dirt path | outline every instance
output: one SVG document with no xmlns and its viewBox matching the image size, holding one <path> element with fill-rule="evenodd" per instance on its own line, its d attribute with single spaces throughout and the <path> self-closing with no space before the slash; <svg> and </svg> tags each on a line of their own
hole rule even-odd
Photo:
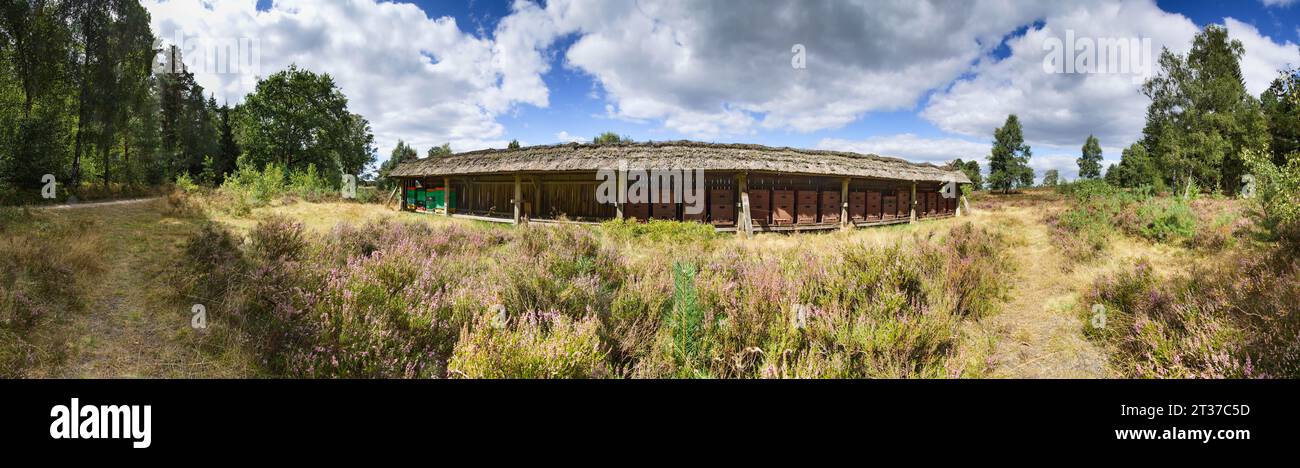
<svg viewBox="0 0 1300 468">
<path fill-rule="evenodd" d="M 1017 278 L 1011 292 L 1011 299 L 1002 312 L 992 317 L 990 323 L 999 336 L 993 355 L 994 368 L 993 376 L 1011 378 L 1099 378 L 1108 376 L 1106 356 L 1100 349 L 1083 337 L 1081 332 L 1083 324 L 1076 311 L 1078 285 L 1092 282 L 1087 271 L 1065 272 L 1065 259 L 1051 241 L 1051 233 L 1041 217 L 1042 207 L 1009 207 L 1003 210 L 983 214 L 996 220 L 1020 226 L 1015 231 L 1023 233 L 1023 243 L 1012 252 L 1012 259 L 1018 263 Z"/>
<path fill-rule="evenodd" d="M 176 303 L 165 293 L 169 288 L 166 271 L 178 255 L 185 238 L 195 229 L 196 221 L 162 216 L 153 204 L 141 203 L 147 199 L 96 204 L 99 210 L 68 212 L 74 221 L 94 222 L 104 239 L 103 253 L 106 266 L 99 285 L 91 293 L 87 310 L 73 318 L 69 331 L 72 338 L 72 354 L 57 376 L 81 378 L 164 377 L 235 377 L 241 375 L 237 361 L 203 351 L 199 334 L 191 328 L 189 305 Z"/>
<path fill-rule="evenodd" d="M 36 209 L 41 209 L 60 210 L 65 209 L 88 208 L 135 204 L 157 200 L 162 197 L 153 197 L 149 198 L 141 198 L 135 199 L 80 203 L 70 204 L 63 204 L 47 206 L 37 206 Z"/>
</svg>

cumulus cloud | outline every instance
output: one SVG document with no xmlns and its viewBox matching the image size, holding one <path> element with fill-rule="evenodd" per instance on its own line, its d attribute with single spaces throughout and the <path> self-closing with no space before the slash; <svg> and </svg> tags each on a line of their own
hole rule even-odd
<svg viewBox="0 0 1300 468">
<path fill-rule="evenodd" d="M 806 132 L 843 126 L 869 111 L 910 109 L 925 92 L 949 82 L 999 43 L 1002 36 L 1053 7 L 1049 2 L 1013 3 L 998 1 L 956 2 L 753 2 L 740 9 L 726 2 L 605 2 L 594 0 L 557 0 L 548 3 L 546 9 L 562 34 L 577 34 L 579 38 L 565 53 L 566 65 L 587 72 L 605 89 L 610 116 L 636 121 L 658 121 L 671 130 L 702 138 L 778 129 Z M 803 45 L 806 69 L 792 67 L 794 45 Z"/>
<path fill-rule="evenodd" d="M 585 138 L 571 135 L 566 131 L 561 131 L 555 134 L 556 141 L 557 140 L 564 143 L 580 143 L 589 141 Z"/>
<path fill-rule="evenodd" d="M 917 162 L 928 162 L 936 164 L 945 164 L 959 158 L 965 160 L 984 160 L 990 152 L 991 144 L 986 142 L 977 142 L 954 138 L 923 138 L 913 134 L 896 134 L 855 140 L 828 138 L 820 140 L 816 145 L 817 149 L 837 150 L 901 158 Z"/>
<path fill-rule="evenodd" d="M 257 79 L 276 72 L 292 64 L 332 76 L 349 99 L 349 109 L 370 119 L 381 153 L 394 146 L 400 137 L 420 149 L 450 142 L 455 151 L 505 146 L 504 128 L 495 118 L 520 104 L 548 106 L 548 91 L 540 76 L 550 67 L 540 51 L 554 35 L 540 8 L 526 1 L 514 5 L 513 14 L 501 20 L 491 38 L 485 39 L 463 31 L 453 17 L 430 18 L 414 4 L 380 3 L 373 0 L 336 1 L 276 0 L 268 11 L 257 11 L 255 0 L 212 2 L 197 0 L 146 1 L 155 34 L 167 43 L 180 43 L 185 61 L 200 84 L 220 101 L 239 102 L 253 89 Z M 223 58 L 211 52 L 210 44 L 242 40 L 251 41 L 250 56 Z M 233 70 L 212 65 L 232 61 L 255 66 Z"/>
<path fill-rule="evenodd" d="M 1183 16 L 1165 12 L 1149 1 L 1133 1 L 1076 8 L 1047 17 L 1040 27 L 1031 28 L 1022 36 L 1009 41 L 1010 55 L 1003 59 L 982 61 L 968 78 L 959 80 L 947 89 L 933 95 L 921 115 L 945 131 L 966 135 L 989 135 L 1010 113 L 1018 114 L 1025 128 L 1026 139 L 1032 142 L 1061 145 L 1080 144 L 1087 135 L 1094 134 L 1106 145 L 1125 146 L 1139 138 L 1149 100 L 1140 93 L 1141 80 L 1159 71 L 1157 60 L 1162 46 L 1180 55 L 1186 53 L 1199 27 Z M 1129 73 L 1050 73 L 1044 66 L 1044 57 L 1049 55 L 1051 41 L 1064 41 L 1070 36 L 1100 44 L 1101 39 L 1152 39 L 1149 55 L 1142 47 L 1118 50 L 1136 54 L 1141 67 L 1132 67 Z M 1290 42 L 1278 44 L 1260 34 L 1256 28 L 1228 17 L 1225 21 L 1231 38 L 1242 41 L 1245 51 L 1241 65 L 1248 91 L 1257 95 L 1264 90 L 1282 67 L 1297 60 L 1297 46 Z M 1076 45 L 1074 50 L 1082 55 L 1083 45 Z"/>
</svg>

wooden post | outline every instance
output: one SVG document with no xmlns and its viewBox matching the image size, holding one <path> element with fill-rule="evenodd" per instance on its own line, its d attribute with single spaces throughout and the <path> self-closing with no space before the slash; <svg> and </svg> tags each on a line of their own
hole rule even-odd
<svg viewBox="0 0 1300 468">
<path fill-rule="evenodd" d="M 513 214 L 513 221 L 515 224 L 519 224 L 521 220 L 521 201 L 522 196 L 521 179 L 520 175 L 516 174 L 514 178 Z"/>
<path fill-rule="evenodd" d="M 914 180 L 911 187 L 911 193 L 910 202 L 911 206 L 909 223 L 915 223 L 917 218 L 916 209 L 917 204 L 916 195 L 916 183 Z"/>
<path fill-rule="evenodd" d="M 541 201 L 542 195 L 541 180 L 541 176 L 536 176 L 533 178 L 534 192 L 534 197 L 531 205 L 531 209 L 529 214 L 530 218 L 533 216 L 543 216 L 542 205 Z"/>
<path fill-rule="evenodd" d="M 747 174 L 741 172 L 737 179 L 737 185 L 739 193 L 739 198 L 740 210 L 739 208 L 738 230 L 742 235 L 749 236 L 753 234 L 753 227 L 748 193 L 747 188 Z"/>
<path fill-rule="evenodd" d="M 453 207 L 451 201 L 451 185 L 449 177 L 443 177 L 443 183 L 444 192 L 443 194 L 445 210 L 444 215 L 448 217 L 452 216 L 453 212 Z"/>
<path fill-rule="evenodd" d="M 407 200 L 406 189 L 407 183 L 405 179 L 397 179 L 399 185 L 400 191 L 400 211 L 406 211 L 407 209 L 406 198 Z"/>
<path fill-rule="evenodd" d="M 842 181 L 841 188 L 841 208 L 840 215 L 841 225 L 845 227 L 850 226 L 849 213 L 848 214 L 849 200 L 849 192 L 850 178 L 845 177 Z"/>
</svg>

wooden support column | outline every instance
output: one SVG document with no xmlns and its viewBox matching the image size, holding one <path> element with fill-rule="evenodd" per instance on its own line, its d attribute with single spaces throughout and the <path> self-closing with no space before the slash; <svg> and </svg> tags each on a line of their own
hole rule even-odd
<svg viewBox="0 0 1300 468">
<path fill-rule="evenodd" d="M 444 191 L 443 195 L 445 208 L 444 215 L 450 217 L 453 213 L 454 208 L 452 204 L 451 195 L 452 192 L 450 178 L 445 176 L 443 179 L 443 187 Z"/>
<path fill-rule="evenodd" d="M 521 220 L 521 204 L 522 200 L 521 175 L 516 174 L 514 178 L 513 213 L 513 221 L 515 224 L 519 224 Z"/>
<path fill-rule="evenodd" d="M 534 195 L 531 206 L 529 217 L 544 217 L 544 213 L 542 209 L 542 203 L 541 201 L 542 197 L 541 176 L 534 176 L 532 180 L 534 188 Z"/>
<path fill-rule="evenodd" d="M 911 190 L 910 205 L 911 203 L 910 216 L 909 223 L 915 223 L 917 218 L 916 209 L 917 204 L 916 195 L 916 183 L 914 180 L 912 183 Z"/>
<path fill-rule="evenodd" d="M 840 195 L 841 204 L 840 217 L 841 225 L 846 227 L 851 225 L 848 212 L 849 202 L 849 192 L 850 178 L 845 177 L 842 181 L 841 188 L 841 197 Z"/>
<path fill-rule="evenodd" d="M 748 192 L 747 187 L 747 174 L 742 173 L 737 176 L 737 186 L 739 193 L 739 216 L 737 222 L 737 229 L 742 235 L 749 236 L 753 234 L 753 226 Z"/>
<path fill-rule="evenodd" d="M 400 211 L 406 211 L 407 209 L 406 199 L 407 199 L 406 191 L 407 181 L 404 179 L 396 179 L 399 185 Z"/>
</svg>

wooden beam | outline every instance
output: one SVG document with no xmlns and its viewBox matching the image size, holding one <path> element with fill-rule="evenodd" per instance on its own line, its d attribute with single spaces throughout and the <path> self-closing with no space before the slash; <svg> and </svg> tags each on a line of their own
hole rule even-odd
<svg viewBox="0 0 1300 468">
<path fill-rule="evenodd" d="M 521 179 L 520 175 L 516 174 L 514 178 L 514 193 L 512 202 L 513 206 L 513 220 L 517 225 L 521 220 L 521 201 L 522 196 Z"/>
<path fill-rule="evenodd" d="M 850 178 L 842 178 L 841 191 L 841 198 L 840 196 L 841 206 L 840 217 L 841 225 L 847 227 L 851 226 L 848 210 L 849 204 L 849 192 Z"/>
<path fill-rule="evenodd" d="M 909 223 L 915 223 L 917 218 L 916 209 L 917 204 L 916 195 L 916 191 L 917 185 L 915 181 L 913 181 L 911 187 L 911 193 L 910 202 L 911 206 L 910 213 Z"/>
<path fill-rule="evenodd" d="M 451 183 L 449 177 L 443 177 L 443 187 L 444 191 L 443 195 L 445 208 L 444 213 L 445 216 L 450 217 L 453 213 L 454 209 L 451 200 Z"/>
<path fill-rule="evenodd" d="M 406 187 L 407 183 L 405 179 L 397 179 L 399 185 L 400 191 L 400 211 L 406 211 L 407 209 L 406 199 L 407 199 L 406 191 Z"/>
<path fill-rule="evenodd" d="M 748 236 L 753 235 L 753 228 L 747 184 L 747 174 L 741 173 L 737 175 L 737 185 L 739 193 L 739 202 L 740 206 L 739 213 L 739 217 L 737 221 L 739 230 L 743 235 Z"/>
</svg>

